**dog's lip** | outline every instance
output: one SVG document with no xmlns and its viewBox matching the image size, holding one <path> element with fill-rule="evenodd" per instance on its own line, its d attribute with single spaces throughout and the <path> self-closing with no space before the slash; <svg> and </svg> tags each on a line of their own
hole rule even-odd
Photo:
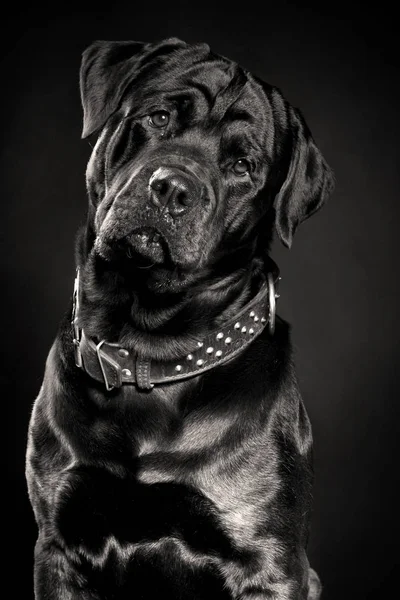
<svg viewBox="0 0 400 600">
<path fill-rule="evenodd" d="M 129 233 L 125 235 L 125 239 L 129 240 L 133 238 L 140 238 L 144 242 L 152 242 L 159 243 L 164 245 L 168 245 L 165 236 L 156 227 L 148 225 L 144 225 L 133 228 Z"/>
<path fill-rule="evenodd" d="M 127 243 L 126 250 L 128 257 L 132 258 L 135 255 L 139 255 L 143 258 L 148 259 L 155 264 L 165 263 L 169 258 L 169 247 L 166 238 L 156 228 L 148 226 L 143 226 L 136 228 L 126 235 L 125 239 Z"/>
</svg>

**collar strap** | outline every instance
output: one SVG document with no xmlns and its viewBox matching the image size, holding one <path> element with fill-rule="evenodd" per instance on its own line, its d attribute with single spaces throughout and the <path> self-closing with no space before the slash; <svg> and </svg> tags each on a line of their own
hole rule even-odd
<svg viewBox="0 0 400 600">
<path fill-rule="evenodd" d="M 133 350 L 124 349 L 121 345 L 103 340 L 98 343 L 87 337 L 78 324 L 80 295 L 79 286 L 79 269 L 78 267 L 74 287 L 72 321 L 76 365 L 97 381 L 104 383 L 107 391 L 120 387 L 124 384 L 136 384 L 138 388 L 146 390 L 158 384 L 179 381 L 199 375 L 230 360 L 247 347 L 268 326 L 269 333 L 273 335 L 275 327 L 276 300 L 279 296 L 276 292 L 276 285 L 280 279 L 278 267 L 273 263 L 274 267 L 257 294 L 234 318 L 199 341 L 192 352 L 178 359 L 159 361 L 143 357 Z"/>
</svg>

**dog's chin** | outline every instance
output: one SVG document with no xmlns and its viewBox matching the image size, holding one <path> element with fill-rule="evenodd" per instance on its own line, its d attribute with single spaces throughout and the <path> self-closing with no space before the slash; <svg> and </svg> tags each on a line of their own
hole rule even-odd
<svg viewBox="0 0 400 600">
<path fill-rule="evenodd" d="M 200 259 L 200 252 L 192 248 L 174 244 L 174 240 L 169 238 L 155 228 L 146 225 L 134 229 L 122 237 L 117 238 L 99 234 L 95 241 L 94 251 L 106 261 L 129 263 L 131 268 L 153 268 L 161 267 L 166 270 L 183 272 L 190 271 L 198 267 Z"/>
<path fill-rule="evenodd" d="M 103 236 L 97 236 L 93 253 L 112 265 L 113 269 L 119 270 L 126 275 L 132 274 L 138 269 L 144 277 L 145 287 L 156 293 L 180 293 L 198 278 L 197 274 L 198 260 L 193 264 L 188 262 L 186 254 L 180 261 L 179 257 L 171 256 L 173 252 L 164 236 L 153 228 L 145 227 L 136 229 L 120 239 L 108 239 Z"/>
</svg>

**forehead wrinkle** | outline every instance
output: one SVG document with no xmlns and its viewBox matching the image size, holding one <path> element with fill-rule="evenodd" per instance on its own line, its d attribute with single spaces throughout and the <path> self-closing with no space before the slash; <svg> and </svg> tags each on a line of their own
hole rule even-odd
<svg viewBox="0 0 400 600">
<path fill-rule="evenodd" d="M 198 90 L 202 94 L 206 101 L 213 120 L 223 118 L 227 111 L 240 97 L 248 79 L 244 71 L 237 64 L 211 58 L 212 59 L 199 61 L 191 65 L 179 79 L 179 84 Z"/>
<path fill-rule="evenodd" d="M 208 86 L 204 83 L 199 81 L 192 81 L 187 84 L 191 87 L 189 93 L 193 94 L 193 90 L 195 90 L 201 94 L 207 105 L 208 111 L 210 111 L 212 107 L 214 98 L 212 92 Z"/>
<path fill-rule="evenodd" d="M 230 70 L 230 66 L 221 61 L 209 60 L 201 60 L 187 66 L 179 78 L 180 80 L 187 84 L 197 86 L 198 84 L 206 86 L 212 95 L 215 96 L 222 87 L 225 88 L 229 83 L 231 79 Z"/>
<path fill-rule="evenodd" d="M 244 72 L 240 67 L 236 67 L 236 72 L 226 87 L 221 89 L 215 98 L 214 105 L 212 109 L 212 116 L 214 120 L 219 121 L 225 118 L 227 114 L 242 97 L 246 91 L 248 80 Z"/>
</svg>

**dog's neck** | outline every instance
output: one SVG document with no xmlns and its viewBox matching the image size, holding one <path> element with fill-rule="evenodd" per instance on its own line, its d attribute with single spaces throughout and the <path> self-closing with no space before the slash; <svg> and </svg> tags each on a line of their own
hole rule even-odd
<svg viewBox="0 0 400 600">
<path fill-rule="evenodd" d="M 233 280 L 233 274 L 224 280 L 212 279 L 207 289 L 208 297 L 204 295 L 205 291 L 200 287 L 198 296 L 182 292 L 174 305 L 170 298 L 166 317 L 164 304 L 159 299 L 155 304 L 163 307 L 163 316 L 157 323 L 158 312 L 147 296 L 146 303 L 155 314 L 148 319 L 150 331 L 138 327 L 137 315 L 145 310 L 140 301 L 140 288 L 131 287 L 128 297 L 136 299 L 130 308 L 130 318 L 125 315 L 125 325 L 118 335 L 116 328 L 117 342 L 90 332 L 91 323 L 97 325 L 97 333 L 104 324 L 116 323 L 116 312 L 128 314 L 123 302 L 115 303 L 115 298 L 123 299 L 124 295 L 116 294 L 119 282 L 114 277 L 123 275 L 121 269 L 112 274 L 108 267 L 106 283 L 111 278 L 114 297 L 107 293 L 110 299 L 104 312 L 104 305 L 98 303 L 99 286 L 90 285 L 90 268 L 86 275 L 87 286 L 86 311 L 82 308 L 81 268 L 77 269 L 75 284 L 72 317 L 75 363 L 95 380 L 104 384 L 108 392 L 125 384 L 134 384 L 141 390 L 150 390 L 157 384 L 171 383 L 194 377 L 230 361 L 252 343 L 268 325 L 269 334 L 275 333 L 275 285 L 280 278 L 277 266 L 270 260 L 269 271 L 266 279 L 259 273 L 257 289 L 248 302 L 243 299 L 250 293 L 256 281 L 254 275 Z M 236 289 L 233 301 L 229 302 L 232 289 Z M 98 269 L 94 281 L 101 283 Z M 92 299 L 97 299 L 97 305 L 91 306 Z M 172 325 L 174 334 L 167 332 Z M 149 318 L 141 314 L 141 320 Z M 129 304 L 125 295 L 125 305 Z M 217 305 L 220 310 L 214 310 Z"/>
<path fill-rule="evenodd" d="M 237 270 L 233 273 L 220 272 L 212 277 L 206 272 L 203 277 L 199 276 L 181 290 L 171 293 L 148 289 L 145 284 L 147 275 L 144 270 L 118 268 L 92 254 L 81 268 L 81 289 L 79 325 L 90 338 L 116 343 L 157 360 L 167 360 L 190 352 L 197 340 L 234 317 L 250 299 L 256 295 L 264 280 L 259 259 L 252 261 L 248 268 Z"/>
</svg>

